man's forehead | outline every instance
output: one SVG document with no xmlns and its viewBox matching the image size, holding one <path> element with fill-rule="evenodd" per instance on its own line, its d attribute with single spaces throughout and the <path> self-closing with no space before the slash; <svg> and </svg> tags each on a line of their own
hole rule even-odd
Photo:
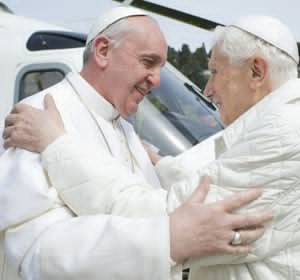
<svg viewBox="0 0 300 280">
<path fill-rule="evenodd" d="M 120 47 L 121 50 L 127 54 L 140 60 L 144 59 L 147 60 L 152 61 L 152 63 L 164 65 L 166 61 L 167 57 L 167 45 L 166 48 L 152 44 L 150 39 L 150 43 L 146 44 L 143 43 L 138 40 L 131 40 L 131 38 L 127 38 Z"/>
<path fill-rule="evenodd" d="M 229 62 L 229 58 L 221 52 L 220 51 L 217 47 L 214 47 L 211 52 L 211 55 L 208 62 L 208 65 L 213 66 L 219 65 L 217 66 L 228 64 Z"/>
<path fill-rule="evenodd" d="M 163 38 L 164 41 L 166 41 L 164 34 L 163 34 L 159 25 L 154 19 L 148 16 L 134 16 L 126 19 L 131 23 L 132 29 L 133 32 L 140 33 L 140 35 L 145 36 L 149 39 L 155 40 L 155 38 Z M 138 34 L 134 35 L 137 36 L 137 35 Z"/>
<path fill-rule="evenodd" d="M 153 32 L 153 35 L 149 36 L 149 32 L 139 26 L 136 30 L 136 32 L 132 32 L 128 33 L 124 39 L 123 45 L 132 51 L 138 52 L 138 54 L 155 58 L 159 58 L 167 56 L 168 46 L 164 36 L 161 32 Z M 159 29 L 156 30 L 159 31 Z"/>
<path fill-rule="evenodd" d="M 214 47 L 211 51 L 211 54 L 209 58 L 208 59 L 208 66 L 211 67 L 215 65 L 216 63 L 215 52 Z"/>
</svg>

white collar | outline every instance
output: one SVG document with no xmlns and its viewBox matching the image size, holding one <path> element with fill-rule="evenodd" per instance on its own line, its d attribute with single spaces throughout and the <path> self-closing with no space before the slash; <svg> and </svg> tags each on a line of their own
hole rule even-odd
<svg viewBox="0 0 300 280">
<path fill-rule="evenodd" d="M 111 103 L 110 103 L 99 93 L 78 73 L 69 72 L 66 77 L 84 104 L 91 110 L 95 113 L 103 118 L 108 121 L 111 121 L 119 117 L 119 112 L 115 109 Z"/>
</svg>

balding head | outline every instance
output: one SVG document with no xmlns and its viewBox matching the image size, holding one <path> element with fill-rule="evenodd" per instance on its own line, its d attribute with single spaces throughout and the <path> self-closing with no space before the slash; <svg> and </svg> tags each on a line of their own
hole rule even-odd
<svg viewBox="0 0 300 280">
<path fill-rule="evenodd" d="M 134 8 L 125 6 L 121 6 L 110 10 L 106 13 L 102 15 L 96 20 L 89 33 L 86 43 L 86 47 L 84 52 L 83 61 L 85 65 L 91 54 L 93 46 L 93 42 L 97 36 L 102 35 L 106 36 L 110 38 L 114 41 L 114 45 L 118 46 L 123 38 L 131 32 L 135 32 L 144 28 L 141 22 L 151 23 L 155 27 L 155 31 L 165 39 L 161 31 L 159 26 L 153 18 L 147 13 L 139 9 Z M 135 19 L 140 19 L 140 22 L 139 22 Z M 144 33 L 145 29 L 142 30 Z"/>
<path fill-rule="evenodd" d="M 92 51 L 93 43 L 94 39 L 101 34 L 105 35 L 112 38 L 127 32 L 130 28 L 126 26 L 127 18 L 134 16 L 144 16 L 148 15 L 144 11 L 134 8 L 126 6 L 119 6 L 108 11 L 102 14 L 96 19 L 89 32 L 87 37 L 86 46 L 83 57 L 83 64 L 86 64 L 90 56 Z"/>
<path fill-rule="evenodd" d="M 136 112 L 138 105 L 152 88 L 160 86 L 160 69 L 166 63 L 168 46 L 163 34 L 160 29 L 159 25 L 150 17 L 145 15 L 132 15 L 112 23 L 93 39 L 88 42 L 89 57 L 83 68 L 81 74 L 96 90 L 99 93 L 117 109 L 122 116 L 127 116 Z"/>
</svg>

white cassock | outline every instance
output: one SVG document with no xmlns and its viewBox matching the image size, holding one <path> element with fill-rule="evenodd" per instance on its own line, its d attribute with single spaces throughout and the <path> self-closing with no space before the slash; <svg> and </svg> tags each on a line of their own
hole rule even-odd
<svg viewBox="0 0 300 280">
<path fill-rule="evenodd" d="M 275 216 L 274 220 L 266 225 L 266 231 L 263 237 L 253 244 L 253 251 L 246 256 L 219 256 L 190 260 L 185 265 L 191 268 L 190 279 L 231 280 L 300 279 L 299 259 L 300 255 L 300 144 L 300 80 L 296 79 L 288 82 L 252 107 L 222 132 L 175 158 L 167 157 L 161 160 L 156 167 L 164 186 L 169 190 L 167 198 L 168 210 L 172 211 L 186 199 L 197 187 L 200 177 L 204 174 L 210 175 L 214 183 L 205 202 L 217 201 L 235 192 L 256 186 L 264 187 L 264 192 L 261 198 L 245 207 L 241 211 L 251 211 L 270 206 Z M 44 167 L 49 171 L 50 178 L 60 194 L 78 211 L 85 215 L 105 211 L 103 205 L 113 213 L 126 216 L 134 215 L 140 207 L 139 201 L 148 185 L 133 176 L 126 176 L 120 163 L 89 148 L 78 151 L 81 142 L 70 135 L 65 135 L 50 145 L 42 155 Z M 108 170 L 115 170 L 113 183 L 109 189 L 103 186 L 97 171 L 100 165 L 104 166 L 100 171 L 107 175 L 106 181 L 112 176 Z M 161 200 L 148 192 L 147 208 L 151 209 L 149 205 Z M 151 215 L 141 208 L 140 213 L 146 216 Z M 97 207 L 90 207 L 89 201 Z M 85 200 L 80 199 L 84 193 Z M 78 179 L 84 177 L 84 182 Z M 85 168 L 83 162 L 89 167 Z"/>
<path fill-rule="evenodd" d="M 10 280 L 19 279 L 8 271 L 7 259 L 23 279 L 42 280 L 95 279 L 166 280 L 170 275 L 169 221 L 166 214 L 165 191 L 161 189 L 158 179 L 150 161 L 131 125 L 122 119 L 114 120 L 118 113 L 84 80 L 78 74 L 70 73 L 67 78 L 57 85 L 27 99 L 24 102 L 39 108 L 43 107 L 43 98 L 46 93 L 51 93 L 61 114 L 67 131 L 84 140 L 84 145 L 103 152 L 110 157 L 116 158 L 125 165 L 126 175 L 133 171 L 133 176 L 148 186 L 146 193 L 152 190 L 159 198 L 155 206 L 149 205 L 152 209 L 152 218 L 144 219 L 137 214 L 135 219 L 106 215 L 111 210 L 107 209 L 102 214 L 79 216 L 63 200 L 49 181 L 48 176 L 41 163 L 40 155 L 17 149 L 10 149 L 6 151 L 0 151 L 0 216 L 1 246 L 5 246 L 6 255 L 1 251 L 1 280 Z"/>
</svg>

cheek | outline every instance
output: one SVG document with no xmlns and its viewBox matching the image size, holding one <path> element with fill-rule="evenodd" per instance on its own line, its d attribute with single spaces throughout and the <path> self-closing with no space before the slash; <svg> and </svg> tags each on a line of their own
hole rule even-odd
<svg viewBox="0 0 300 280">
<path fill-rule="evenodd" d="M 219 73 L 215 78 L 213 83 L 214 87 L 219 94 L 222 95 L 223 93 L 228 91 L 230 86 L 230 80 L 227 76 L 222 73 Z"/>
<path fill-rule="evenodd" d="M 238 96 L 241 90 L 241 88 L 239 84 L 235 82 L 232 82 L 228 81 L 228 90 L 230 93 L 230 95 L 235 96 L 239 97 Z"/>
</svg>

